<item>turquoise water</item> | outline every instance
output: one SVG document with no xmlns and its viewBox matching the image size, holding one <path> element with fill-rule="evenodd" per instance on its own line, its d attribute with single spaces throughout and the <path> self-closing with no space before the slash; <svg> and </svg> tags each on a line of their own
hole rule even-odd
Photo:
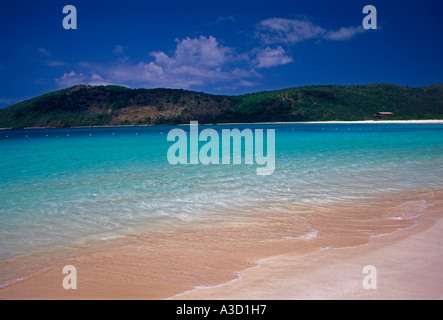
<svg viewBox="0 0 443 320">
<path fill-rule="evenodd" d="M 131 233 L 171 227 L 178 223 L 191 223 L 197 220 L 215 221 L 250 212 L 257 208 L 284 211 L 292 205 L 316 206 L 338 201 L 351 201 L 384 194 L 426 188 L 443 189 L 443 125 L 439 124 L 292 124 L 200 126 L 200 129 L 213 128 L 219 131 L 229 128 L 276 129 L 276 165 L 273 175 L 261 176 L 256 174 L 257 165 L 170 165 L 167 159 L 167 150 L 173 143 L 166 141 L 170 126 L 147 127 L 11 130 L 0 131 L 0 260 L 90 240 L 111 238 Z M 190 126 L 179 126 L 186 131 Z"/>
</svg>

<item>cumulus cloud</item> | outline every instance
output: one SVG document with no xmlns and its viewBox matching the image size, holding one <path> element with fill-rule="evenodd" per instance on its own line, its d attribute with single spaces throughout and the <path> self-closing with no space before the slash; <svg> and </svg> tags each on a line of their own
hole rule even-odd
<svg viewBox="0 0 443 320">
<path fill-rule="evenodd" d="M 150 84 L 159 84 L 177 87 L 189 87 L 195 85 L 202 85 L 207 82 L 227 81 L 235 76 L 235 70 L 229 68 L 228 63 L 234 60 L 233 52 L 230 48 L 221 46 L 215 38 L 211 36 L 207 37 L 201 36 L 198 38 L 186 38 L 182 40 L 178 40 L 174 54 L 170 56 L 162 51 L 151 52 L 150 55 L 155 60 L 150 62 L 141 62 L 134 66 L 122 65 L 111 70 L 111 76 L 130 81 L 132 79 Z"/>
<path fill-rule="evenodd" d="M 65 73 L 59 78 L 55 80 L 58 85 L 62 87 L 67 87 L 83 83 L 86 78 L 84 74 L 79 74 L 73 71 L 69 72 L 71 73 Z"/>
<path fill-rule="evenodd" d="M 154 52 L 150 54 L 155 58 L 155 62 L 159 65 L 166 67 L 171 67 L 175 69 L 179 66 L 197 66 L 200 68 L 209 68 L 221 66 L 231 59 L 232 59 L 232 51 L 230 48 L 221 46 L 215 38 L 211 36 L 207 37 L 201 36 L 198 38 L 191 39 L 189 37 L 181 41 L 177 40 L 177 46 L 173 57 L 169 57 L 163 52 Z"/>
<path fill-rule="evenodd" d="M 82 73 L 77 73 L 73 71 L 69 72 L 71 73 L 65 73 L 59 78 L 55 80 L 57 84 L 61 87 L 68 87 L 80 84 L 99 85 L 107 85 L 112 83 L 112 82 L 104 80 L 99 74 L 95 73 L 93 73 L 89 76 L 87 76 Z"/>
<path fill-rule="evenodd" d="M 162 51 L 150 52 L 151 62 L 143 61 L 136 64 L 120 63 L 116 65 L 108 66 L 97 65 L 92 63 L 82 62 L 80 66 L 92 75 L 87 76 L 83 73 L 66 73 L 55 81 L 61 86 L 78 82 L 87 84 L 106 83 L 119 83 L 132 86 L 161 86 L 185 88 L 223 82 L 241 81 L 259 75 L 253 69 L 233 64 L 244 58 L 237 54 L 232 48 L 220 45 L 216 38 L 201 36 L 197 38 L 187 38 L 180 40 L 176 40 L 177 44 L 174 52 L 171 56 Z M 117 46 L 114 50 L 120 53 L 122 48 Z"/>
<path fill-rule="evenodd" d="M 224 90 L 228 88 L 235 90 L 241 87 L 248 87 L 257 85 L 257 79 L 264 77 L 257 70 L 284 65 L 293 62 L 293 58 L 288 54 L 288 48 L 302 41 L 311 39 L 337 41 L 350 39 L 365 30 L 360 27 L 342 27 L 337 30 L 328 30 L 307 20 L 279 18 L 271 18 L 260 21 L 257 25 L 255 36 L 258 40 L 255 47 L 245 52 L 238 52 L 234 48 L 221 44 L 214 36 L 187 37 L 183 39 L 176 39 L 176 46 L 172 52 L 158 51 L 150 52 L 143 61 L 133 62 L 126 55 L 126 47 L 117 44 L 112 51 L 117 58 L 114 64 L 104 65 L 92 62 L 80 62 L 75 70 L 64 74 L 55 80 L 58 85 L 62 87 L 70 86 L 81 83 L 95 85 L 117 84 L 132 87 L 159 87 L 186 88 L 212 86 L 216 89 Z M 63 65 L 63 62 L 52 59 L 52 55 L 45 48 L 39 48 L 40 55 L 46 58 L 47 64 L 53 66 Z M 220 17 L 218 22 L 227 21 L 232 21 L 234 17 Z"/>
<path fill-rule="evenodd" d="M 258 52 L 254 61 L 258 68 L 268 68 L 289 63 L 293 61 L 292 57 L 286 55 L 285 50 L 279 45 L 276 49 L 274 49 L 267 47 L 259 51 Z"/>
</svg>

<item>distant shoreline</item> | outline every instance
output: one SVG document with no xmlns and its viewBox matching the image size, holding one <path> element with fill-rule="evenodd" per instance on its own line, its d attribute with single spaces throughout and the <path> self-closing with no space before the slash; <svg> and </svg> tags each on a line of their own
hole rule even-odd
<svg viewBox="0 0 443 320">
<path fill-rule="evenodd" d="M 370 123 L 415 123 L 419 124 L 421 123 L 425 124 L 430 123 L 443 124 L 443 119 L 431 119 L 429 120 L 363 120 L 341 121 L 318 121 L 296 122 L 266 122 L 244 123 L 220 123 L 217 125 L 225 125 L 246 124 L 318 124 L 347 124 Z"/>
<path fill-rule="evenodd" d="M 253 122 L 249 123 L 245 122 L 233 123 L 223 123 L 211 124 L 203 123 L 198 125 L 227 125 L 268 124 L 366 124 L 374 124 L 381 123 L 390 124 L 388 123 L 397 124 L 443 124 L 443 119 L 431 119 L 429 120 L 363 120 L 341 121 L 319 121 L 297 122 Z M 168 126 L 185 126 L 190 124 L 178 124 L 174 125 L 115 125 L 93 126 L 75 126 L 63 128 L 57 127 L 28 127 L 16 129 L 10 128 L 0 128 L 0 131 L 5 130 L 21 130 L 44 129 L 65 129 L 88 128 L 109 128 L 132 127 L 145 127 Z"/>
</svg>

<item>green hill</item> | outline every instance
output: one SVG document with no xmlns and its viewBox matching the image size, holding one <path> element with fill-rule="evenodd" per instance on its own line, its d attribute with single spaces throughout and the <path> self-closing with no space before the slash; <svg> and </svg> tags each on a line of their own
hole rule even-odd
<svg viewBox="0 0 443 320">
<path fill-rule="evenodd" d="M 376 112 L 383 111 L 393 112 L 391 119 L 443 119 L 443 84 L 419 88 L 412 88 L 386 84 L 367 85 L 345 86 L 341 85 L 309 86 L 235 96 L 214 95 L 184 90 L 170 89 L 132 89 L 116 86 L 88 86 L 80 85 L 43 95 L 0 110 L 0 128 L 7 128 L 124 125 L 144 125 L 189 123 L 192 119 L 203 123 L 298 121 L 364 120 L 373 119 Z"/>
</svg>

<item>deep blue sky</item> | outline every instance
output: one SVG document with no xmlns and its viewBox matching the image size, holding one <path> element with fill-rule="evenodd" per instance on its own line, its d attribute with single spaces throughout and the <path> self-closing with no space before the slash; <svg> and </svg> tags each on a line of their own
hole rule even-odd
<svg viewBox="0 0 443 320">
<path fill-rule="evenodd" d="M 443 82 L 443 4 L 442 0 L 401 1 L 385 0 L 349 1 L 315 0 L 222 0 L 127 0 L 123 1 L 79 0 L 0 0 L 0 108 L 28 98 L 77 84 L 117 84 L 135 88 L 153 88 L 158 87 L 181 88 L 218 94 L 237 94 L 315 84 L 352 84 L 389 83 L 419 87 Z M 78 30 L 65 30 L 62 25 L 64 5 L 72 4 L 77 8 Z M 363 7 L 369 3 L 377 8 L 377 30 L 362 29 Z"/>
</svg>

